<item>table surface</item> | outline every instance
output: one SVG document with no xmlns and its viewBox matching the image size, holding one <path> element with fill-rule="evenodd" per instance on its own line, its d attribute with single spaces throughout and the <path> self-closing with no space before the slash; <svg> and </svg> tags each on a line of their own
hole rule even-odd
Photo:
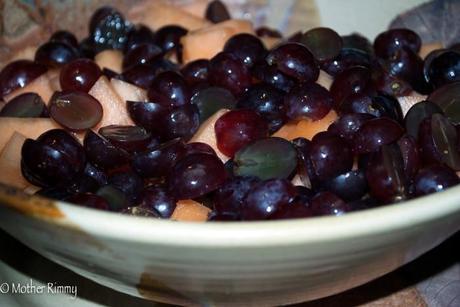
<svg viewBox="0 0 460 307">
<path fill-rule="evenodd" d="M 460 306 L 460 231 L 436 248 L 405 266 L 370 283 L 337 295 L 311 302 L 291 306 L 291 307 L 352 306 L 424 306 L 435 307 Z M 153 303 L 126 295 L 95 283 L 76 274 L 50 261 L 31 250 L 4 232 L 0 230 L 0 285 L 4 283 L 22 283 L 31 282 L 44 285 L 51 281 L 61 285 L 71 285 L 77 287 L 77 298 L 63 294 L 0 294 L 0 306 L 14 307 L 19 306 L 76 306 L 80 307 L 109 306 L 157 306 L 166 307 L 170 305 Z"/>
</svg>

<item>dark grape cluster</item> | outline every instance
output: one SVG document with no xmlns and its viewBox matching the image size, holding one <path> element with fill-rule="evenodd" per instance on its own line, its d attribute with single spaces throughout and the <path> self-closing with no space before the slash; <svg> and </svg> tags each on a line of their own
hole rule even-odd
<svg viewBox="0 0 460 307">
<path fill-rule="evenodd" d="M 157 218 L 171 218 L 179 200 L 195 200 L 210 208 L 209 221 L 239 221 L 302 218 L 327 215 L 338 216 L 350 212 L 398 202 L 446 189 L 459 183 L 456 172 L 460 170 L 460 54 L 458 46 L 433 51 L 423 60 L 419 55 L 422 41 L 416 33 L 408 29 L 391 29 L 379 34 L 373 43 L 358 34 L 343 36 L 328 28 L 316 28 L 285 38 L 275 30 L 263 27 L 254 34 L 245 33 L 232 36 L 214 57 L 183 63 L 182 39 L 189 31 L 180 25 L 168 25 L 155 29 L 130 23 L 115 8 L 103 7 L 95 12 L 90 20 L 88 37 L 79 42 L 71 32 L 59 31 L 37 49 L 34 61 L 17 60 L 4 67 L 0 73 L 0 99 L 4 98 L 53 69 L 60 69 L 59 81 L 60 89 L 46 102 L 36 93 L 24 93 L 9 101 L 0 111 L 0 117 L 49 117 L 64 128 L 47 131 L 35 140 L 27 138 L 21 150 L 21 168 L 24 178 L 41 189 L 38 194 L 88 207 Z M 104 112 L 103 105 L 88 93 L 101 76 L 123 80 L 145 90 L 147 101 L 126 101 L 126 108 L 133 125 L 116 123 L 100 127 Z M 287 124 L 320 121 L 329 114 L 338 114 L 333 123 L 309 139 L 302 137 L 287 140 L 273 135 Z M 92 58 L 106 49 L 114 49 L 123 54 L 121 74 L 99 66 Z M 231 18 L 221 1 L 212 1 L 206 11 L 206 20 L 217 23 Z M 404 114 L 398 98 L 415 92 L 427 95 L 426 100 L 416 103 Z M 330 86 L 317 83 L 320 73 L 330 75 L 332 82 Z M 267 49 L 263 42 L 266 37 L 281 39 L 273 48 Z M 210 125 L 209 120 L 221 109 L 227 110 Z M 73 133 L 84 135 L 81 143 Z"/>
</svg>

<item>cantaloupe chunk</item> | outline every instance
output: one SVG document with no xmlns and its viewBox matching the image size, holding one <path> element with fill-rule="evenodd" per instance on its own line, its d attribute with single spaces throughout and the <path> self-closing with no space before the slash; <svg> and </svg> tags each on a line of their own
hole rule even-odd
<svg viewBox="0 0 460 307">
<path fill-rule="evenodd" d="M 47 71 L 47 76 L 49 80 L 50 86 L 53 91 L 61 91 L 62 89 L 60 83 L 60 69 L 51 69 Z"/>
<path fill-rule="evenodd" d="M 411 94 L 407 96 L 397 97 L 404 115 L 405 116 L 409 109 L 415 104 L 419 102 L 427 99 L 427 96 L 419 93 L 415 91 L 414 90 Z"/>
<path fill-rule="evenodd" d="M 210 25 L 210 23 L 203 18 L 194 15 L 176 6 L 169 5 L 158 1 L 151 1 L 144 4 L 146 5 L 136 6 L 128 12 L 128 19 L 134 22 L 143 24 L 149 27 L 153 30 L 156 30 L 166 25 L 173 25 L 171 24 L 179 25 L 189 30 L 195 30 Z"/>
<path fill-rule="evenodd" d="M 105 126 L 114 124 L 117 125 L 132 125 L 134 124 L 129 115 L 127 110 L 126 103 L 115 91 L 112 87 L 110 82 L 105 76 L 101 76 L 96 82 L 90 90 L 89 93 L 100 102 L 103 108 L 103 116 L 101 120 L 95 129 Z"/>
<path fill-rule="evenodd" d="M 264 44 L 267 49 L 271 49 L 278 45 L 278 44 L 282 42 L 282 39 L 273 37 L 261 37 L 260 39 Z"/>
<path fill-rule="evenodd" d="M 229 20 L 195 31 L 191 32 L 181 38 L 181 41 L 183 45 L 183 59 L 185 63 L 199 59 L 210 59 L 223 50 L 225 44 L 229 38 L 239 33 L 254 33 L 254 32 L 251 22 L 244 20 Z"/>
<path fill-rule="evenodd" d="M 214 127 L 217 120 L 224 114 L 230 110 L 226 109 L 221 109 L 202 123 L 198 130 L 189 142 L 200 142 L 205 143 L 212 147 L 218 156 L 224 163 L 229 160 L 229 157 L 220 152 L 217 147 L 217 143 L 215 131 Z"/>
<path fill-rule="evenodd" d="M 49 118 L 24 118 L 6 117 L 2 117 L 0 120 L 0 150 L 2 150 L 6 144 L 16 131 L 17 132 L 29 138 L 35 139 L 44 132 L 53 129 L 58 128 L 62 128 L 55 122 Z"/>
<path fill-rule="evenodd" d="M 315 121 L 308 119 L 302 119 L 296 122 L 287 123 L 282 127 L 272 136 L 277 136 L 290 140 L 301 137 L 311 140 L 313 136 L 320 132 L 327 131 L 329 125 L 333 123 L 337 119 L 337 115 L 335 111 L 331 110 L 325 117 L 319 120 Z"/>
<path fill-rule="evenodd" d="M 31 185 L 22 175 L 21 170 L 21 152 L 22 146 L 27 137 L 19 133 L 15 132 L 8 141 L 3 149 L 0 154 L 0 183 L 6 184 L 17 188 L 24 189 Z"/>
<path fill-rule="evenodd" d="M 99 65 L 100 69 L 107 68 L 115 72 L 120 73 L 122 72 L 122 66 L 123 56 L 122 52 L 121 52 L 117 50 L 105 50 L 95 55 L 95 62 Z"/>
<path fill-rule="evenodd" d="M 47 74 L 45 73 L 34 80 L 22 88 L 17 89 L 4 97 L 4 100 L 7 102 L 11 100 L 15 97 L 21 94 L 29 92 L 37 93 L 41 97 L 45 103 L 48 103 L 51 97 L 54 92 L 50 84 Z"/>
<path fill-rule="evenodd" d="M 192 1 L 188 1 L 184 3 L 179 5 L 180 9 L 181 9 L 190 14 L 200 18 L 204 18 L 205 17 L 205 13 L 208 6 L 209 2 L 208 0 L 196 0 Z"/>
<path fill-rule="evenodd" d="M 25 59 L 30 60 L 34 60 L 36 51 L 37 50 L 37 46 L 28 46 L 14 53 L 13 57 L 9 59 L 9 63 L 10 62 L 18 60 L 23 60 Z"/>
<path fill-rule="evenodd" d="M 442 43 L 440 42 L 432 42 L 434 43 L 422 44 L 421 48 L 419 52 L 419 56 L 423 59 L 432 51 L 438 49 L 442 49 L 443 47 Z"/>
<path fill-rule="evenodd" d="M 110 82 L 113 88 L 120 98 L 124 101 L 147 101 L 147 91 L 137 86 L 121 80 L 115 78 L 111 78 Z"/>
<path fill-rule="evenodd" d="M 171 220 L 180 221 L 198 222 L 202 222 L 206 221 L 211 210 L 203 205 L 193 200 L 181 200 L 176 203 L 176 207 L 171 217 Z"/>
<path fill-rule="evenodd" d="M 320 69 L 320 73 L 317 81 L 315 82 L 317 83 L 329 90 L 333 81 L 333 77 L 324 71 Z"/>
<path fill-rule="evenodd" d="M 0 100 L 0 112 L 6 104 L 6 102 L 2 100 Z"/>
</svg>

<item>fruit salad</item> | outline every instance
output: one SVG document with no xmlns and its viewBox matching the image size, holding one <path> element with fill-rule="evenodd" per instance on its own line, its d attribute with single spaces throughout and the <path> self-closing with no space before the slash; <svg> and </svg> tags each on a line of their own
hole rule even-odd
<svg viewBox="0 0 460 307">
<path fill-rule="evenodd" d="M 177 7 L 152 1 L 130 11 L 130 21 L 113 7 L 103 7 L 94 12 L 88 24 L 88 37 L 80 38 L 65 30 L 56 31 L 28 58 L 11 60 L 0 72 L 0 182 L 33 194 L 86 207 L 132 215 L 181 221 L 245 221 L 308 218 L 329 215 L 338 216 L 354 211 L 400 203 L 406 200 L 445 190 L 459 183 L 460 157 L 460 44 L 441 48 L 423 46 L 419 35 L 410 29 L 390 29 L 379 34 L 373 42 L 358 34 L 341 36 L 331 28 L 322 27 L 283 36 L 278 30 L 265 27 L 255 29 L 250 21 L 233 19 L 221 1 L 198 1 L 196 5 Z"/>
</svg>

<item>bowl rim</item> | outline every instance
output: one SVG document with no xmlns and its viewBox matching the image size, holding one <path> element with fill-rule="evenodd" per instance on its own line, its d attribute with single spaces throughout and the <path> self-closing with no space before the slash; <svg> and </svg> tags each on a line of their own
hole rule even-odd
<svg viewBox="0 0 460 307">
<path fill-rule="evenodd" d="M 44 200 L 57 208 L 62 213 L 63 217 L 50 218 L 38 215 L 31 215 L 8 205 L 3 197 L 6 192 L 0 188 L 0 212 L 4 207 L 11 212 L 61 227 L 77 229 L 96 237 L 112 240 L 132 241 L 140 243 L 176 246 L 227 247 L 245 247 L 280 246 L 337 241 L 352 238 L 364 238 L 371 235 L 407 230 L 414 227 L 420 227 L 427 223 L 443 223 L 451 215 L 460 215 L 460 185 L 440 192 L 402 202 L 345 214 L 339 217 L 333 216 L 285 220 L 263 221 L 222 222 L 203 223 L 165 220 L 127 215 L 78 206 L 61 201 Z M 44 201 L 42 197 L 32 196 L 25 200 L 32 202 L 32 207 L 39 200 Z M 460 229 L 460 223 L 456 229 Z"/>
</svg>

